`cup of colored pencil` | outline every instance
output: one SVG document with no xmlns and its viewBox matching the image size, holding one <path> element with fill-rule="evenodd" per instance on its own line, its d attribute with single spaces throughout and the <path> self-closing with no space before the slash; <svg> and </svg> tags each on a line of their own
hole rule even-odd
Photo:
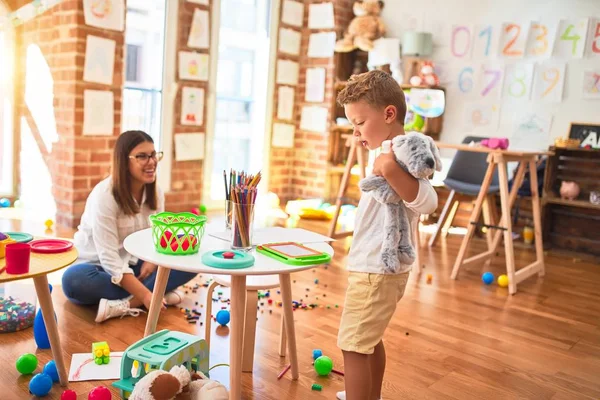
<svg viewBox="0 0 600 400">
<path fill-rule="evenodd" d="M 226 212 L 231 212 L 231 222 L 228 223 L 231 228 L 231 248 L 241 250 L 252 250 L 252 236 L 254 217 L 254 208 L 258 191 L 257 188 L 261 178 L 260 172 L 256 175 L 248 175 L 244 172 L 240 172 L 230 171 L 230 178 L 228 184 L 226 173 L 224 171 L 224 178 L 226 186 L 226 196 L 230 207 L 226 207 Z"/>
</svg>

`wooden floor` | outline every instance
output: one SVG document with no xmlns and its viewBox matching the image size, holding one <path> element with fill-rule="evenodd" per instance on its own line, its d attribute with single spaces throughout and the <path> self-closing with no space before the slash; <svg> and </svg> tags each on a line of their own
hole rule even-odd
<svg viewBox="0 0 600 400">
<path fill-rule="evenodd" d="M 550 254 L 546 257 L 547 275 L 541 279 L 534 277 L 521 284 L 516 296 L 509 296 L 507 290 L 494 285 L 486 286 L 481 283 L 481 269 L 462 270 L 456 282 L 449 279 L 453 261 L 462 237 L 450 235 L 433 249 L 423 248 L 425 267 L 420 277 L 413 275 L 384 339 L 388 357 L 383 399 L 600 399 L 600 266 L 598 262 Z M 281 308 L 264 303 L 258 315 L 255 372 L 243 375 L 243 395 L 245 399 L 334 399 L 336 391 L 343 390 L 343 378 L 337 375 L 317 377 L 311 365 L 313 349 L 319 348 L 334 360 L 335 368 L 344 369 L 336 338 L 346 284 L 345 265 L 348 241 L 343 240 L 335 244 L 336 257 L 331 266 L 294 275 L 294 299 L 323 306 L 312 310 L 295 312 L 301 379 L 291 382 L 290 373 L 280 380 L 276 378 L 287 362 L 277 354 Z M 143 336 L 145 316 L 114 319 L 98 325 L 94 323 L 95 309 L 75 306 L 66 301 L 59 286 L 53 292 L 64 353 L 69 365 L 72 353 L 90 352 L 92 342 L 106 340 L 113 351 L 121 351 Z M 0 399 L 29 399 L 28 388 L 29 377 L 20 377 L 13 365 L 17 357 L 26 352 L 36 352 L 42 365 L 52 358 L 49 350 L 37 351 L 31 329 L 19 333 L 0 335 L 0 363 L 8 365 L 0 370 Z M 160 318 L 158 327 L 205 335 L 202 326 L 188 324 L 178 309 L 168 309 Z M 210 365 L 228 362 L 228 327 L 216 329 L 214 324 Z M 94 386 L 111 382 L 79 382 L 68 385 L 84 399 Z M 195 294 L 189 293 L 188 304 L 201 310 L 206 293 L 202 290 Z M 211 372 L 213 377 L 228 384 L 228 367 L 217 367 Z M 517 250 L 518 265 L 524 265 L 533 259 L 533 251 Z M 497 257 L 490 270 L 497 276 L 502 270 L 502 257 Z M 56 384 L 46 399 L 59 399 L 62 391 Z M 310 391 L 313 383 L 323 385 L 322 392 Z M 433 274 L 432 283 L 426 283 L 426 274 Z M 198 283 L 204 283 L 209 277 L 198 277 Z M 280 297 L 274 289 L 272 298 L 279 301 Z M 484 246 L 486 242 L 479 240 L 474 247 Z M 228 298 L 228 291 L 223 288 L 223 298 Z M 422 243 L 426 243 L 427 235 L 423 232 Z"/>
</svg>

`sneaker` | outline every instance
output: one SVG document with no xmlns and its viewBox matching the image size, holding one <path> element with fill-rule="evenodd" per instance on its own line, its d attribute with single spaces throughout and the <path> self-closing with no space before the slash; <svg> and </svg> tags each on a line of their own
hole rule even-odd
<svg viewBox="0 0 600 400">
<path fill-rule="evenodd" d="M 336 398 L 339 400 L 346 400 L 346 395 L 345 391 L 341 391 L 336 393 Z"/>
<path fill-rule="evenodd" d="M 137 317 L 143 310 L 136 308 L 130 308 L 130 304 L 128 299 L 114 300 L 101 299 L 99 305 L 97 314 L 95 322 L 99 323 L 114 317 L 123 317 L 127 315 L 133 316 Z"/>
<path fill-rule="evenodd" d="M 184 295 L 181 291 L 177 290 L 175 290 L 169 292 L 165 294 L 164 299 L 167 306 L 172 306 L 180 304 L 183 300 L 184 299 Z"/>
</svg>

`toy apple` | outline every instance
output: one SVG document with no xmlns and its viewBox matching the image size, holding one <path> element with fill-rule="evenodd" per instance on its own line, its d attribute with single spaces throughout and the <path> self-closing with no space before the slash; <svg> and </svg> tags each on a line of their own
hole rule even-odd
<svg viewBox="0 0 600 400">
<path fill-rule="evenodd" d="M 169 241 L 171 240 L 172 234 L 169 230 L 165 231 L 161 237 L 161 239 L 160 244 L 162 248 L 167 248 Z"/>
<path fill-rule="evenodd" d="M 184 239 L 182 243 L 182 247 L 183 251 L 187 251 L 190 245 L 190 237 L 192 240 L 192 247 L 194 247 L 196 246 L 198 242 L 197 238 L 193 235 L 189 235 L 189 237 Z M 177 236 L 180 238 L 185 235 L 181 234 Z"/>
</svg>

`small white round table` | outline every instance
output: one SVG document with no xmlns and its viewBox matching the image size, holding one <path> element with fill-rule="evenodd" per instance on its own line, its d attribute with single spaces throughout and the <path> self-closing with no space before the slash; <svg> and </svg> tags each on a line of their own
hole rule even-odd
<svg viewBox="0 0 600 400">
<path fill-rule="evenodd" d="M 230 399 L 241 400 L 241 386 L 244 324 L 245 316 L 246 275 L 279 275 L 289 355 L 290 359 L 292 377 L 295 381 L 299 377 L 292 303 L 292 294 L 290 274 L 312 268 L 316 265 L 294 266 L 285 264 L 252 250 L 255 261 L 254 266 L 247 268 L 231 270 L 211 267 L 203 264 L 201 258 L 206 251 L 227 249 L 230 247 L 228 242 L 212 237 L 205 232 L 198 254 L 179 256 L 161 254 L 155 251 L 152 238 L 152 232 L 150 228 L 129 235 L 124 242 L 124 247 L 126 251 L 138 258 L 158 265 L 158 270 L 145 330 L 145 337 L 155 332 L 158 319 L 169 275 L 171 269 L 195 273 L 219 275 L 231 275 L 231 319 L 230 352 Z M 333 256 L 334 252 L 332 247 L 325 242 L 308 244 L 311 248 L 328 253 Z"/>
</svg>

